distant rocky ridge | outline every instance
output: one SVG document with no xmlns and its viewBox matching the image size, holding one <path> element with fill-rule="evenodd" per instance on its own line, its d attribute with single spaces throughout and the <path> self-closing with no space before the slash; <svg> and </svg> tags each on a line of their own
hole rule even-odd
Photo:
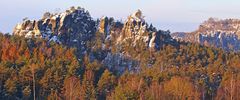
<svg viewBox="0 0 240 100">
<path fill-rule="evenodd" d="M 209 18 L 208 20 L 202 23 L 196 31 L 188 33 L 182 32 L 175 33 L 171 34 L 172 37 L 180 41 L 186 41 L 190 42 L 199 43 L 203 45 L 208 46 L 220 48 L 224 49 L 226 51 L 239 51 L 240 49 L 240 44 L 239 46 L 240 40 L 240 30 L 239 32 L 240 24 L 240 20 L 236 19 L 228 19 L 222 20 L 214 18 Z"/>
</svg>

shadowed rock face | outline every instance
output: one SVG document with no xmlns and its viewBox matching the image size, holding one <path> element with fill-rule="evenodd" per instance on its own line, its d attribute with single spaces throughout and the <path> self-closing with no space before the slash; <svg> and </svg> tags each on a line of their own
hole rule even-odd
<svg viewBox="0 0 240 100">
<path fill-rule="evenodd" d="M 171 34 L 173 38 L 178 40 L 181 41 L 185 41 L 199 43 L 203 45 L 208 46 L 220 48 L 224 49 L 226 51 L 239 51 L 240 49 L 240 44 L 239 46 L 240 41 L 240 37 L 239 39 L 240 33 L 239 29 L 240 25 L 240 20 L 234 19 L 228 19 L 222 20 L 211 18 L 210 19 L 201 24 L 197 30 L 193 32 L 187 33 L 182 32 L 176 33 Z"/>
</svg>

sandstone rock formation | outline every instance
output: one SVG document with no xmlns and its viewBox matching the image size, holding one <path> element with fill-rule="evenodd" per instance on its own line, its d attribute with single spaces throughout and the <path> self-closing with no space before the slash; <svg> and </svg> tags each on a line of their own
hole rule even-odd
<svg viewBox="0 0 240 100">
<path fill-rule="evenodd" d="M 182 32 L 176 33 L 171 34 L 173 38 L 174 38 L 180 41 L 186 41 L 190 42 L 199 43 L 203 45 L 208 46 L 220 48 L 224 49 L 226 51 L 239 51 L 240 49 L 240 44 L 239 46 L 240 40 L 240 33 L 239 29 L 240 25 L 240 20 L 236 19 L 228 19 L 222 20 L 214 18 L 209 18 L 209 19 L 201 24 L 197 30 L 193 32 L 187 33 Z"/>
<path fill-rule="evenodd" d="M 40 20 L 25 20 L 21 23 L 17 24 L 13 31 L 13 35 L 17 35 L 22 36 L 28 38 L 40 38 L 59 43 L 69 47 L 75 47 L 77 50 L 76 55 L 81 62 L 85 54 L 90 55 L 90 59 L 97 59 L 102 62 L 105 66 L 111 67 L 115 67 L 120 72 L 126 69 L 133 70 L 131 69 L 138 70 L 140 57 L 139 57 L 137 52 L 141 52 L 150 50 L 153 51 L 157 51 L 166 45 L 171 45 L 175 46 L 179 44 L 175 40 L 171 38 L 169 31 L 158 30 L 154 27 L 145 22 L 143 14 L 139 9 L 134 13 L 130 15 L 124 23 L 120 21 L 116 21 L 112 18 L 107 17 L 103 17 L 99 20 L 93 20 L 89 13 L 83 8 L 79 8 L 71 7 L 71 8 L 62 13 L 58 13 L 54 14 L 46 12 Z M 130 48 L 136 50 L 136 54 L 134 57 L 129 51 Z"/>
</svg>

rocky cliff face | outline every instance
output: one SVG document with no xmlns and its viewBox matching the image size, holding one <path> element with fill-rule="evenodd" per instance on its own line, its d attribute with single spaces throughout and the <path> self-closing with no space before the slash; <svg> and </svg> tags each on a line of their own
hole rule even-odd
<svg viewBox="0 0 240 100">
<path fill-rule="evenodd" d="M 44 14 L 40 20 L 29 20 L 25 19 L 22 23 L 17 24 L 13 31 L 13 35 L 23 36 L 27 38 L 33 38 L 31 37 L 48 39 L 48 40 L 64 44 L 71 45 L 78 43 L 83 44 L 87 44 L 84 42 L 91 40 L 97 32 L 101 33 L 103 39 L 109 39 L 113 40 L 117 43 L 121 43 L 130 39 L 132 40 L 133 45 L 136 45 L 139 40 L 145 42 L 147 47 L 158 48 L 159 50 L 161 42 L 169 43 L 174 42 L 171 38 L 169 34 L 170 32 L 166 31 L 156 30 L 156 28 L 151 25 L 149 26 L 145 21 L 141 11 L 139 10 L 132 14 L 128 17 L 124 24 L 122 22 L 116 21 L 112 18 L 105 17 L 101 18 L 99 24 L 93 20 L 89 13 L 83 8 L 79 8 L 71 7 L 71 8 L 62 13 L 53 14 L 48 12 Z M 81 46 L 83 45 L 78 45 Z"/>
<path fill-rule="evenodd" d="M 120 40 L 123 40 L 127 38 L 135 38 L 139 39 L 140 38 L 148 35 L 146 31 L 147 27 L 147 24 L 146 24 L 144 19 L 143 18 L 142 13 L 139 9 L 138 11 L 129 16 L 125 23 L 123 28 L 122 30 L 122 34 Z"/>
<path fill-rule="evenodd" d="M 129 16 L 125 22 L 122 30 L 121 34 L 117 40 L 120 44 L 126 41 L 131 41 L 133 48 L 137 43 L 138 45 L 139 41 L 144 42 L 144 45 L 149 48 L 153 48 L 159 50 L 163 45 L 163 44 L 167 45 L 170 44 L 174 45 L 175 43 L 175 41 L 171 38 L 170 33 L 171 32 L 167 31 L 158 30 L 154 27 L 146 22 L 145 21 L 141 11 L 139 10 Z"/>
<path fill-rule="evenodd" d="M 239 46 L 240 41 L 240 37 L 239 39 L 240 33 L 239 29 L 240 25 L 240 20 L 234 19 L 228 19 L 222 20 L 211 18 L 210 19 L 201 24 L 197 30 L 193 32 L 187 33 L 182 32 L 176 33 L 171 34 L 173 38 L 174 38 L 180 41 L 187 41 L 192 42 L 199 43 L 203 45 L 215 47 L 224 49 L 224 50 L 228 51 L 232 50 L 233 51 L 239 51 L 240 49 L 240 44 Z"/>
<path fill-rule="evenodd" d="M 119 68 L 118 72 L 121 72 L 127 68 L 129 70 L 138 70 L 139 66 L 139 61 L 138 63 L 140 53 L 145 51 L 144 50 L 158 51 L 162 47 L 165 45 L 170 45 L 177 46 L 178 44 L 175 40 L 171 38 L 170 33 L 171 32 L 167 31 L 158 30 L 154 27 L 146 22 L 145 21 L 141 11 L 139 10 L 128 16 L 128 17 L 124 24 L 120 22 L 116 21 L 112 18 L 105 17 L 101 18 L 99 26 L 99 32 L 104 34 L 103 35 L 102 37 L 105 37 L 105 43 L 107 41 L 111 43 L 110 48 L 114 48 L 115 46 L 116 50 L 115 53 L 110 53 L 109 51 L 103 61 L 106 65 L 110 65 L 114 67 L 113 69 Z M 128 51 L 131 50 L 135 50 L 136 55 Z"/>
<path fill-rule="evenodd" d="M 91 60 L 96 59 L 100 60 L 104 64 L 110 68 L 114 67 L 121 72 L 125 70 L 126 68 L 131 69 L 136 69 L 139 65 L 138 59 L 134 58 L 131 53 L 126 49 L 134 48 L 139 54 L 144 51 L 149 50 L 157 51 L 165 45 L 178 45 L 176 41 L 171 38 L 169 31 L 158 30 L 154 27 L 146 22 L 145 21 L 141 11 L 139 10 L 129 16 L 125 22 L 115 21 L 114 18 L 102 17 L 99 21 L 95 21 L 85 9 L 78 7 L 79 8 L 71 7 L 71 8 L 62 13 L 53 14 L 51 13 L 45 13 L 40 20 L 25 20 L 14 28 L 13 35 L 23 36 L 27 38 L 41 38 L 58 43 L 72 47 L 77 47 L 77 56 L 81 59 L 85 54 L 89 55 Z"/>
<path fill-rule="evenodd" d="M 72 7 L 71 8 L 62 13 L 52 14 L 48 12 L 44 14 L 42 18 L 39 20 L 25 20 L 21 23 L 16 25 L 16 26 L 13 31 L 13 35 L 17 35 L 26 37 L 27 38 L 33 38 L 31 37 L 38 38 L 42 38 L 59 43 L 70 46 L 74 46 L 77 47 L 79 52 L 82 53 L 86 50 L 86 42 L 91 40 L 94 36 L 96 31 L 96 23 L 91 17 L 89 13 L 83 8 L 77 7 L 79 8 Z"/>
</svg>

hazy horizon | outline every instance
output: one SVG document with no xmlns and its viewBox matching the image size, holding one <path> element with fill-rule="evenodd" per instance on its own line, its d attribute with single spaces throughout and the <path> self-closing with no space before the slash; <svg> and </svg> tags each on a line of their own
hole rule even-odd
<svg viewBox="0 0 240 100">
<path fill-rule="evenodd" d="M 149 24 L 151 23 L 159 29 L 165 30 L 169 30 L 172 32 L 184 32 L 193 31 L 197 28 L 199 24 L 206 20 L 210 17 L 214 17 L 223 19 L 228 18 L 239 18 L 240 10 L 240 1 L 236 0 L 203 0 L 199 1 L 191 0 L 155 0 L 141 1 L 137 0 L 133 1 L 123 0 L 107 0 L 103 1 L 97 0 L 74 0 L 68 1 L 60 0 L 56 1 L 42 0 L 9 0 L 5 1 L 1 1 L 0 11 L 1 13 L 0 22 L 0 32 L 12 32 L 12 30 L 17 23 L 21 22 L 24 17 L 28 17 L 30 19 L 40 19 L 44 12 L 48 11 L 53 12 L 57 9 L 61 9 L 61 13 L 67 9 L 72 6 L 79 6 L 84 8 L 89 11 L 94 19 L 104 16 L 114 17 L 116 20 L 120 20 L 125 21 L 127 17 L 132 13 L 138 9 L 142 10 L 146 20 Z"/>
</svg>

